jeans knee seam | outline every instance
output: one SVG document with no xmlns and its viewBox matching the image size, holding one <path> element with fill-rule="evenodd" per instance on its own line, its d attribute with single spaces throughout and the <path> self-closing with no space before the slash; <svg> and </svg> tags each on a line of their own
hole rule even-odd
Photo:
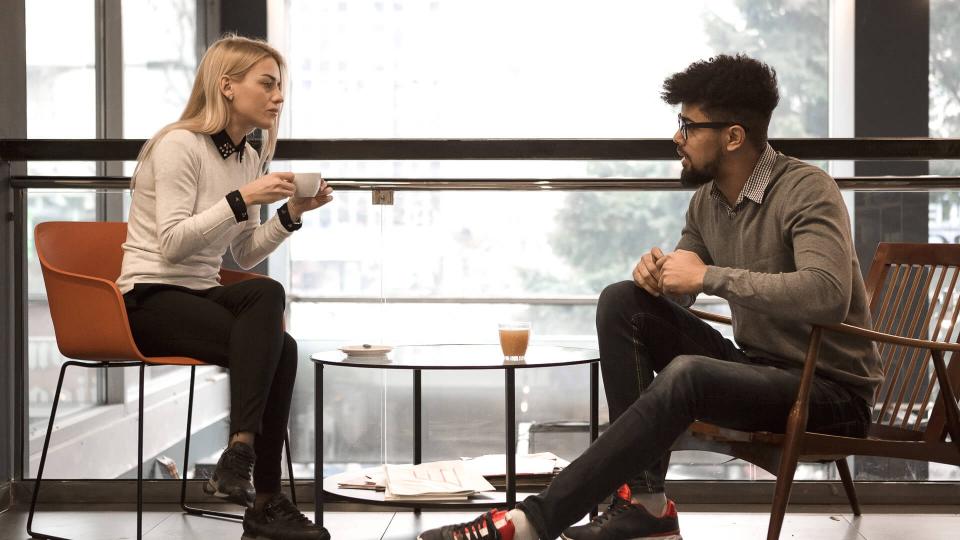
<svg viewBox="0 0 960 540">
<path fill-rule="evenodd" d="M 665 324 L 670 324 L 664 318 L 658 315 L 649 313 L 637 313 L 630 317 L 631 325 L 634 330 L 634 342 L 636 343 L 640 341 L 637 335 L 639 330 L 637 320 L 642 317 L 654 318 Z M 700 350 L 698 355 L 713 358 L 710 353 L 710 351 L 705 350 L 702 346 L 687 333 L 677 327 L 680 325 L 671 325 L 678 330 L 684 340 L 692 343 Z"/>
</svg>

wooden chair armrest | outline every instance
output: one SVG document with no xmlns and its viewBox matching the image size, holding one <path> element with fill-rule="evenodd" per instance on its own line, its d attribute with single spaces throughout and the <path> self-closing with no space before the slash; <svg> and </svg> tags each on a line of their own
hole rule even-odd
<svg viewBox="0 0 960 540">
<path fill-rule="evenodd" d="M 922 339 L 908 338 L 867 329 L 845 323 L 826 325 L 814 325 L 806 358 L 804 364 L 800 387 L 794 409 L 803 416 L 799 423 L 801 429 L 805 430 L 810 388 L 814 374 L 819 350 L 820 335 L 824 330 L 852 335 L 876 341 L 929 350 L 935 369 L 935 376 L 941 386 L 939 406 L 946 406 L 946 427 L 954 440 L 960 438 L 960 412 L 947 370 L 942 359 L 943 351 L 960 352 L 960 344 L 956 344 Z"/>
<path fill-rule="evenodd" d="M 840 324 L 818 325 L 823 329 L 835 332 L 858 336 L 872 340 L 912 347 L 943 351 L 960 352 L 960 344 L 904 337 L 863 328 L 845 323 Z"/>
<path fill-rule="evenodd" d="M 960 352 L 960 344 L 935 341 L 904 337 L 863 328 L 845 323 L 840 324 L 816 325 L 827 330 L 866 338 L 875 341 L 879 341 L 918 348 L 930 349 L 943 351 Z M 725 316 L 692 308 L 687 309 L 701 319 L 724 324 L 731 324 L 731 319 Z"/>
<path fill-rule="evenodd" d="M 729 317 L 692 308 L 688 308 L 689 311 L 698 317 L 702 319 L 714 322 L 730 325 L 732 324 L 731 318 Z"/>
<path fill-rule="evenodd" d="M 936 378 L 941 388 L 939 407 L 945 407 L 945 426 L 954 441 L 960 439 L 960 407 L 957 403 L 950 376 L 942 357 L 943 351 L 960 353 L 960 344 L 905 337 L 868 329 L 845 323 L 839 324 L 813 325 L 796 400 L 788 421 L 787 433 L 793 437 L 806 430 L 810 391 L 819 354 L 820 339 L 823 331 L 828 331 L 857 336 L 873 341 L 929 350 L 934 364 Z M 731 325 L 731 318 L 688 307 L 691 313 L 704 320 Z M 943 428 L 938 426 L 935 431 Z"/>
<path fill-rule="evenodd" d="M 137 348 L 131 334 L 122 295 L 114 282 L 99 278 L 80 275 L 47 267 L 42 268 L 48 294 L 50 310 L 54 321 L 62 321 L 55 325 L 58 347 L 63 355 L 72 359 L 103 361 L 122 360 L 142 360 L 143 357 Z"/>
<path fill-rule="evenodd" d="M 955 352 L 960 352 L 960 344 L 904 337 L 863 328 L 845 323 L 840 324 L 816 325 L 826 330 L 862 337 L 872 340 L 918 348 Z M 690 312 L 702 319 L 723 324 L 731 324 L 730 317 L 708 312 L 693 308 L 687 308 Z"/>
</svg>

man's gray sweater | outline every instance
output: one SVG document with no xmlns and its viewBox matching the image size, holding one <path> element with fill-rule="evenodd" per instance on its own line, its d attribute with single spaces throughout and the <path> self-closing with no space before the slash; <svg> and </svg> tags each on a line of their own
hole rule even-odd
<svg viewBox="0 0 960 540">
<path fill-rule="evenodd" d="M 812 324 L 847 323 L 866 328 L 872 327 L 865 289 L 853 243 L 848 213 L 835 181 L 821 169 L 778 153 L 761 205 L 747 198 L 732 212 L 724 203 L 711 196 L 713 182 L 700 186 L 691 200 L 683 233 L 677 248 L 696 252 L 708 266 L 702 292 L 724 298 L 730 302 L 735 340 L 748 356 L 769 358 L 801 366 L 805 357 Z M 882 375 L 878 352 L 872 341 L 828 331 L 823 333 L 816 374 L 836 380 L 871 404 Z"/>
</svg>

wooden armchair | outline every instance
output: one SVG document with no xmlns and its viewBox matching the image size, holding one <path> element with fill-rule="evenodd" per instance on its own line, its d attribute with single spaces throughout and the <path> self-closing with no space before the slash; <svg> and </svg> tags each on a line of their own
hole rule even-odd
<svg viewBox="0 0 960 540">
<path fill-rule="evenodd" d="M 855 488 L 845 457 L 852 455 L 876 456 L 935 462 L 960 466 L 960 409 L 954 388 L 960 386 L 960 330 L 957 324 L 960 311 L 960 244 L 904 244 L 880 243 L 866 282 L 867 296 L 876 330 L 869 330 L 846 324 L 813 326 L 798 395 L 789 417 L 785 434 L 737 431 L 697 421 L 673 448 L 714 451 L 746 460 L 776 475 L 777 479 L 767 538 L 773 540 L 779 537 L 798 462 L 835 462 L 855 516 L 861 514 Z M 866 439 L 827 435 L 806 431 L 809 396 L 822 332 L 839 332 L 868 338 L 878 344 L 885 377 L 876 393 L 869 433 Z M 692 309 L 702 319 L 729 324 L 729 318 Z"/>
</svg>

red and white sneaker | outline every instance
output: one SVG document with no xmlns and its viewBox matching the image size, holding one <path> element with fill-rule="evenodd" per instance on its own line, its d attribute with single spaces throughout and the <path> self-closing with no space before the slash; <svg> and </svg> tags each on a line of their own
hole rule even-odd
<svg viewBox="0 0 960 540">
<path fill-rule="evenodd" d="M 454 525 L 449 525 L 425 531 L 418 536 L 416 540 L 513 540 L 515 530 L 507 511 L 495 509 L 481 515 L 473 521 Z"/>
<path fill-rule="evenodd" d="M 631 492 L 629 486 L 623 485 L 614 496 L 612 502 L 604 513 L 598 516 L 586 525 L 571 527 L 563 531 L 561 538 L 565 540 L 682 540 L 679 529 L 679 523 L 675 503 L 668 499 L 666 508 L 661 516 L 654 516 L 641 505 L 631 503 Z"/>
</svg>

